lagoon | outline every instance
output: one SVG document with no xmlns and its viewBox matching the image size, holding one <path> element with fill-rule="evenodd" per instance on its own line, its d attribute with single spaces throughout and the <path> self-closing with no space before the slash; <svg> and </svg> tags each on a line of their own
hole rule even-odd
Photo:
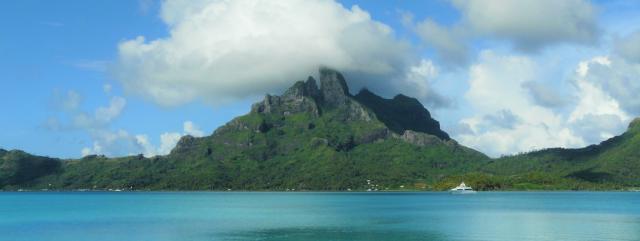
<svg viewBox="0 0 640 241">
<path fill-rule="evenodd" d="M 14 192 L 0 192 L 0 240 L 23 241 L 83 241 L 87 240 L 104 241 L 159 241 L 188 240 L 192 241 L 227 240 L 441 240 L 445 241 L 490 240 L 580 240 L 640 240 L 640 192 L 482 192 L 472 195 L 453 195 L 437 192 L 390 192 L 368 193 L 291 192 L 287 193 L 261 192 Z"/>
</svg>

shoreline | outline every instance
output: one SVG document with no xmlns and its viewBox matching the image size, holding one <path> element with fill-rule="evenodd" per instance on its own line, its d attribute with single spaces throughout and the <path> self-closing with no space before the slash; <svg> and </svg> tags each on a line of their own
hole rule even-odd
<svg viewBox="0 0 640 241">
<path fill-rule="evenodd" d="M 381 193 L 449 193 L 449 191 L 425 190 L 388 190 L 376 191 L 356 190 L 350 191 L 328 190 L 314 190 L 292 191 L 260 190 L 120 190 L 122 191 L 108 190 L 0 190 L 0 193 L 346 193 L 370 194 Z M 534 193 L 538 192 L 551 193 L 570 192 L 577 193 L 581 192 L 606 193 L 613 193 L 617 192 L 622 193 L 640 193 L 640 189 L 626 189 L 622 190 L 618 189 L 608 190 L 586 189 L 584 190 L 501 190 L 477 191 L 477 193 L 498 193 L 496 192 L 506 193 L 511 192 L 516 193 Z"/>
</svg>

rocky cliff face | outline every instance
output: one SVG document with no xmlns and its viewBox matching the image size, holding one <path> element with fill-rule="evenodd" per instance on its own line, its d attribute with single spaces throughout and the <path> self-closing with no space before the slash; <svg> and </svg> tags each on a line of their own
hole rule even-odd
<svg viewBox="0 0 640 241">
<path fill-rule="evenodd" d="M 340 107 L 349 104 L 350 100 L 350 96 L 348 88 L 345 80 L 343 76 L 339 72 L 326 68 L 321 68 L 320 71 L 321 90 L 323 104 L 328 107 Z"/>
<path fill-rule="evenodd" d="M 266 95 L 263 101 L 252 105 L 252 113 L 259 113 L 289 115 L 295 113 L 307 112 L 312 114 L 317 117 L 324 111 L 334 110 L 337 109 L 344 114 L 343 121 L 353 121 L 358 120 L 371 121 L 374 117 L 366 108 L 352 98 L 345 80 L 343 76 L 337 71 L 326 68 L 320 68 L 320 81 L 321 85 L 319 89 L 314 78 L 310 77 L 305 81 L 298 81 L 280 96 Z"/>
<path fill-rule="evenodd" d="M 317 104 L 317 101 L 321 96 L 315 80 L 310 76 L 306 82 L 298 81 L 281 96 L 266 95 L 263 101 L 255 104 L 252 107 L 252 113 L 259 113 L 276 114 L 289 115 L 295 113 L 306 112 L 311 113 L 316 116 L 320 115 L 320 110 Z"/>
<path fill-rule="evenodd" d="M 297 113 L 309 113 L 318 118 L 323 112 L 332 111 L 336 113 L 337 121 L 378 121 L 383 122 L 386 128 L 368 134 L 360 140 L 365 143 L 378 139 L 395 137 L 413 144 L 424 146 L 440 141 L 446 141 L 450 139 L 447 133 L 441 130 L 438 122 L 431 118 L 430 113 L 415 99 L 402 95 L 398 95 L 392 99 L 385 99 L 365 89 L 361 91 L 355 96 L 351 95 L 343 75 L 337 71 L 327 68 L 319 69 L 321 87 L 317 86 L 314 78 L 310 77 L 305 81 L 298 81 L 280 96 L 266 95 L 263 101 L 253 105 L 251 113 L 262 114 L 274 114 L 286 116 Z"/>
<path fill-rule="evenodd" d="M 384 123 L 391 130 L 395 133 L 401 135 L 408 130 L 427 134 L 435 136 L 442 140 L 450 140 L 449 135 L 440 129 L 439 122 L 431 118 L 429 111 L 417 100 L 403 95 L 398 95 L 391 99 L 385 99 L 363 88 L 354 98 L 374 112 L 378 119 Z"/>
</svg>

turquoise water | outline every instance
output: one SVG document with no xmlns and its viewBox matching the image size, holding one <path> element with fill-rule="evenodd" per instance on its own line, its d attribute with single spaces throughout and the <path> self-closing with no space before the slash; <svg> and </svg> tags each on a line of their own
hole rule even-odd
<svg viewBox="0 0 640 241">
<path fill-rule="evenodd" d="M 0 240 L 23 241 L 55 241 L 115 240 L 119 241 L 212 240 L 446 240 L 577 240 L 640 240 L 640 193 L 570 192 L 483 192 L 473 195 L 452 195 L 445 193 L 236 193 L 229 192 L 161 193 L 95 193 L 91 192 L 65 193 L 44 192 L 40 193 L 0 193 Z"/>
</svg>

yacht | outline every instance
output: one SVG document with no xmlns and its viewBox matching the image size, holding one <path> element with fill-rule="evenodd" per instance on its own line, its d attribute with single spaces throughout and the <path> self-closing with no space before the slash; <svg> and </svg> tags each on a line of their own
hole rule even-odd
<svg viewBox="0 0 640 241">
<path fill-rule="evenodd" d="M 455 194 L 470 194 L 477 193 L 471 187 L 467 186 L 466 185 L 463 181 L 460 185 L 452 189 L 450 189 L 450 193 Z"/>
</svg>

